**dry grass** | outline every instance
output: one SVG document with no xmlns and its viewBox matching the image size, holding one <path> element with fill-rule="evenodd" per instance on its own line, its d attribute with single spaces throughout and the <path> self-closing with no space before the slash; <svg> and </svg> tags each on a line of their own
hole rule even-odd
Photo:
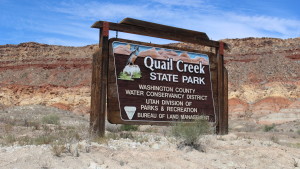
<svg viewBox="0 0 300 169">
<path fill-rule="evenodd" d="M 55 142 L 51 144 L 51 150 L 55 156 L 60 157 L 61 157 L 62 153 L 64 153 L 66 150 L 66 146 L 64 144 L 57 142 Z"/>
<path fill-rule="evenodd" d="M 13 125 L 9 124 L 5 124 L 4 128 L 5 132 L 6 133 L 10 133 L 13 129 Z"/>
<path fill-rule="evenodd" d="M 10 134 L 8 134 L 3 137 L 2 145 L 13 145 L 17 140 L 15 136 L 16 135 Z"/>
<path fill-rule="evenodd" d="M 52 120 L 54 119 L 59 119 L 52 116 L 43 116 L 47 118 L 36 119 L 32 121 L 21 119 L 13 119 L 15 120 L 7 119 L 3 120 L 9 124 L 5 124 L 5 130 L 6 134 L 0 137 L 0 143 L 3 145 L 38 145 L 49 144 L 55 156 L 61 156 L 63 149 L 66 153 L 68 149 L 67 144 L 71 144 L 77 143 L 83 139 L 92 141 L 97 142 L 101 144 L 108 144 L 109 140 L 128 139 L 141 143 L 150 141 L 148 137 L 143 134 L 132 132 L 138 130 L 138 126 L 127 125 L 123 125 L 120 130 L 117 130 L 113 132 L 108 132 L 105 137 L 92 136 L 88 134 L 88 127 L 82 126 L 62 126 L 58 120 Z M 20 130 L 13 133 L 17 133 L 20 131 L 24 131 L 26 130 L 28 134 L 17 134 L 15 135 L 11 134 L 7 134 L 16 128 Z"/>
<path fill-rule="evenodd" d="M 42 118 L 42 122 L 48 124 L 52 124 L 59 125 L 60 123 L 60 118 L 55 114 L 49 114 L 51 115 L 47 115 Z"/>
<path fill-rule="evenodd" d="M 60 125 L 60 118 L 56 115 L 51 114 L 39 119 L 29 120 L 25 117 L 19 116 L 21 117 L 12 117 L 14 116 L 6 117 L 1 117 L 0 122 L 4 124 L 2 127 L 4 132 L 0 138 L 0 144 L 5 146 L 6 145 L 15 145 L 13 144 L 22 145 L 34 145 L 51 144 L 58 140 L 58 141 L 66 143 L 68 142 L 71 143 L 82 140 L 85 136 L 88 131 L 82 131 L 87 128 L 81 126 L 77 127 L 71 126 L 64 126 Z"/>
<path fill-rule="evenodd" d="M 123 124 L 125 125 L 121 125 L 120 130 L 123 131 L 138 131 L 138 126 L 136 125 L 129 125 Z"/>
</svg>

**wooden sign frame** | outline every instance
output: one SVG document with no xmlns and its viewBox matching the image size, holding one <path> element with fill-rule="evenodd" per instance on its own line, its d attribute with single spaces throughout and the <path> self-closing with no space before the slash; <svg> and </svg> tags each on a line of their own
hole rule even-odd
<svg viewBox="0 0 300 169">
<path fill-rule="evenodd" d="M 92 74 L 91 97 L 90 130 L 94 133 L 100 136 L 104 136 L 105 128 L 106 112 L 110 120 L 113 120 L 113 123 L 124 124 L 133 124 L 132 122 L 122 120 L 118 117 L 120 113 L 116 106 L 118 103 L 116 99 L 116 78 L 114 72 L 113 58 L 111 41 L 120 40 L 120 39 L 109 39 L 109 30 L 119 31 L 160 38 L 192 43 L 215 48 L 215 54 L 209 53 L 210 57 L 210 66 L 213 88 L 213 94 L 215 105 L 215 110 L 217 115 L 216 130 L 218 134 L 228 134 L 228 73 L 224 65 L 224 61 L 223 57 L 224 53 L 224 48 L 228 48 L 226 44 L 222 42 L 214 41 L 210 40 L 205 33 L 188 30 L 139 20 L 129 18 L 125 18 L 119 23 L 114 23 L 102 21 L 98 21 L 92 25 L 92 28 L 100 28 L 100 36 L 99 49 L 93 56 Z M 194 51 L 200 53 L 206 53 L 208 52 L 172 47 L 165 45 L 157 45 L 151 44 L 151 46 L 155 46 L 187 51 Z M 161 123 L 157 122 L 153 123 L 145 122 L 134 122 L 134 124 L 145 124 L 165 125 L 170 124 L 165 122 Z M 146 43 L 127 40 L 122 39 L 122 41 L 150 45 Z"/>
</svg>

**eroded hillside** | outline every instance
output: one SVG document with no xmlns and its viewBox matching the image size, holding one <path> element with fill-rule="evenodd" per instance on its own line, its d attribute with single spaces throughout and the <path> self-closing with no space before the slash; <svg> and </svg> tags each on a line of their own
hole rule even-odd
<svg viewBox="0 0 300 169">
<path fill-rule="evenodd" d="M 260 123 L 266 123 L 281 122 L 285 120 L 290 120 L 297 119 L 300 112 L 300 38 L 281 40 L 283 39 L 263 38 L 248 38 L 246 39 L 227 39 L 223 41 L 228 43 L 230 48 L 225 54 L 225 65 L 229 72 L 229 109 L 231 118 L 246 118 L 253 117 Z M 22 105 L 39 104 L 51 106 L 81 114 L 85 114 L 89 112 L 90 104 L 90 94 L 91 72 L 92 55 L 97 48 L 97 45 L 91 45 L 83 47 L 75 47 L 55 46 L 30 42 L 17 45 L 0 45 L 0 107 L 6 107 L 17 105 Z M 203 49 L 203 47 L 181 43 L 182 44 L 171 44 L 178 46 L 199 49 Z M 208 47 L 204 50 L 210 50 Z"/>
</svg>

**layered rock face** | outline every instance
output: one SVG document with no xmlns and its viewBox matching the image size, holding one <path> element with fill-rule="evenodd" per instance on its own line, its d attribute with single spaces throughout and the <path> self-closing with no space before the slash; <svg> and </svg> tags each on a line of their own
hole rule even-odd
<svg viewBox="0 0 300 169">
<path fill-rule="evenodd" d="M 92 56 L 98 45 L 93 45 L 82 47 L 74 47 L 54 46 L 30 42 L 17 45 L 4 45 L 0 46 L 0 83 L 1 87 L 0 92 L 0 104 L 5 107 L 10 106 L 17 105 L 40 104 L 52 106 L 67 110 L 73 111 L 77 113 L 89 113 L 91 70 Z"/>
<path fill-rule="evenodd" d="M 290 119 L 298 118 L 300 111 L 300 38 L 290 39 L 285 40 L 270 38 L 248 38 L 244 39 L 227 39 L 223 41 L 229 44 L 230 49 L 225 52 L 225 65 L 229 72 L 229 106 L 230 118 L 255 118 L 260 123 L 266 124 L 273 123 L 272 119 L 277 119 L 284 116 Z M 54 46 L 30 42 L 17 45 L 0 45 L 0 108 L 15 105 L 40 104 L 48 105 L 75 112 L 80 114 L 89 113 L 92 54 L 96 51 L 98 45 L 91 45 L 83 47 L 76 47 Z M 170 45 L 188 48 L 209 51 L 214 51 L 214 49 L 183 43 Z"/>
<path fill-rule="evenodd" d="M 231 117 L 240 117 L 247 116 L 260 118 L 263 116 L 271 116 L 268 114 L 277 114 L 278 118 L 287 116 L 288 113 L 290 117 L 300 113 L 299 105 L 300 93 L 300 38 L 283 40 L 282 39 L 260 38 L 250 38 L 246 39 L 239 39 L 223 40 L 230 45 L 231 50 L 227 51 L 225 55 L 226 68 L 229 70 L 229 93 L 230 113 Z M 258 122 L 263 123 L 268 123 L 268 121 L 259 119 Z M 271 118 L 270 118 L 269 123 L 277 122 Z M 241 102 L 236 102 L 237 99 Z"/>
</svg>

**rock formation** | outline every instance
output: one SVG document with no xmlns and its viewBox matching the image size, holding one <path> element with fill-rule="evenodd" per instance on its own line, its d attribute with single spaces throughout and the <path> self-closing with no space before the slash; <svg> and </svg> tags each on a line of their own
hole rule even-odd
<svg viewBox="0 0 300 169">
<path fill-rule="evenodd" d="M 299 113 L 299 108 L 293 107 L 299 104 L 300 96 L 300 38 L 286 39 L 287 40 L 271 38 L 246 38 L 244 39 L 228 39 L 222 40 L 229 45 L 229 50 L 225 51 L 225 66 L 229 72 L 229 113 L 230 118 L 257 118 L 272 113 Z M 171 45 L 182 47 L 214 52 L 214 49 L 207 47 L 198 46 L 184 43 L 174 44 Z"/>
<path fill-rule="evenodd" d="M 90 101 L 91 67 L 92 59 L 92 55 L 97 48 L 97 45 L 92 45 L 81 47 L 75 47 L 55 46 L 30 42 L 17 45 L 0 45 L 0 108 L 16 105 L 41 104 L 51 106 L 81 114 L 89 113 Z M 299 113 L 300 85 L 300 38 L 291 39 L 257 38 L 248 38 L 244 39 L 225 39 L 223 41 L 229 44 L 230 50 L 225 52 L 225 65 L 229 72 L 229 102 L 230 118 L 260 118 L 263 116 L 269 116 L 268 120 L 273 117 L 276 118 L 281 115 L 294 119 L 287 113 Z M 178 44 L 169 44 L 174 46 L 214 52 L 214 49 L 183 43 Z M 151 51 L 158 57 L 175 57 L 173 53 L 169 53 L 162 51 Z M 120 49 L 119 52 L 127 49 Z M 277 113 L 279 115 L 269 115 Z M 266 122 L 262 119 L 258 121 Z M 184 57 L 185 53 L 181 55 Z"/>
</svg>

